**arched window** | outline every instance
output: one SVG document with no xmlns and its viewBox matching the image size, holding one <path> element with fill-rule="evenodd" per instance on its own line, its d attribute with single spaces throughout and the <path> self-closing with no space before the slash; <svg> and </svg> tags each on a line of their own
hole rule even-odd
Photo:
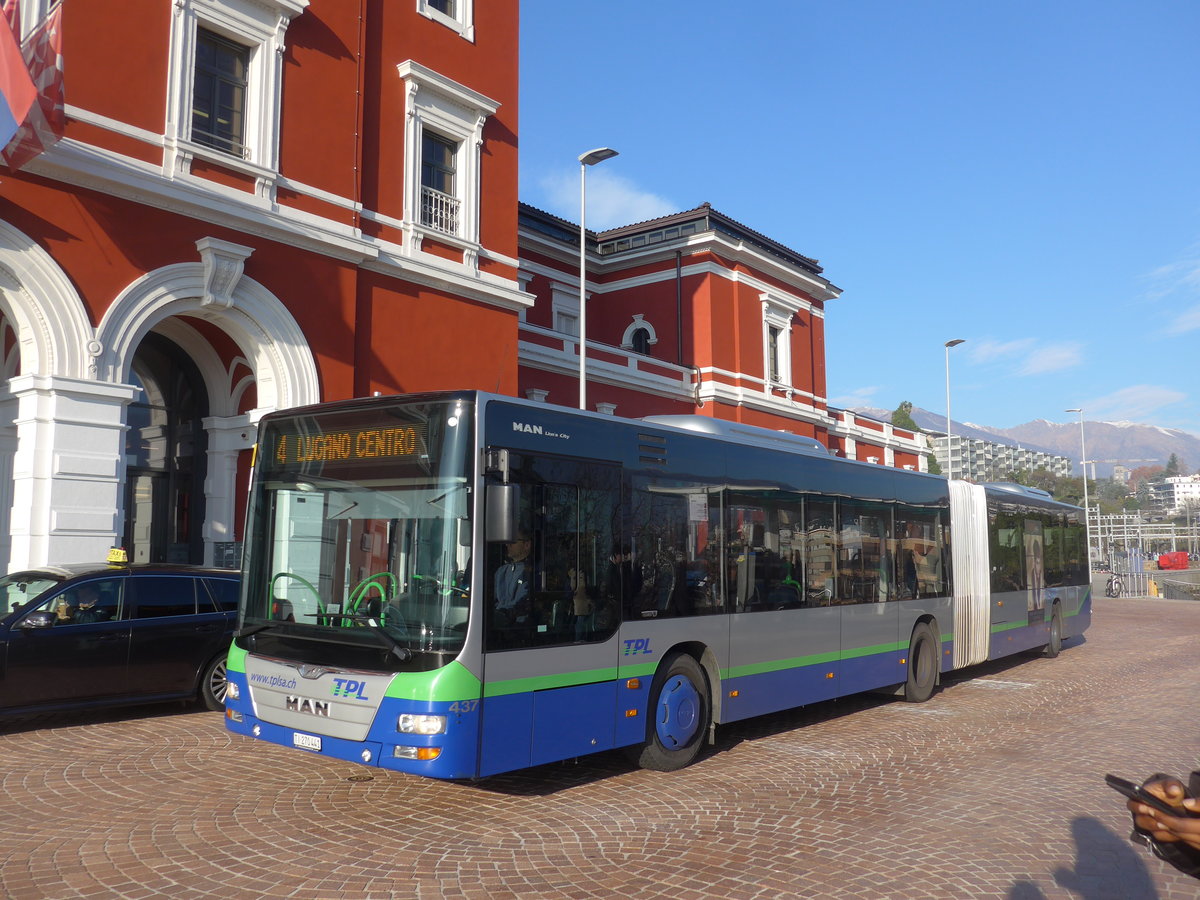
<svg viewBox="0 0 1200 900">
<path fill-rule="evenodd" d="M 658 337 L 653 325 L 644 319 L 643 314 L 635 314 L 624 332 L 621 343 L 622 348 L 641 355 L 650 355 L 650 348 L 658 342 Z"/>
</svg>

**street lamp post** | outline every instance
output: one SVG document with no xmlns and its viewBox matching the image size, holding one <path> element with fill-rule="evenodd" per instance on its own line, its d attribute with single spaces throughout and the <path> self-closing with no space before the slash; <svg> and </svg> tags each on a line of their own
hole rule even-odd
<svg viewBox="0 0 1200 900">
<path fill-rule="evenodd" d="M 1090 543 L 1090 512 L 1088 490 L 1087 467 L 1083 412 L 1082 408 L 1072 408 L 1064 411 L 1079 413 L 1079 422 L 1081 446 L 1081 467 L 1083 480 L 1085 522 L 1085 536 L 1089 578 L 1091 570 Z"/>
<path fill-rule="evenodd" d="M 580 164 L 580 262 L 579 291 L 579 407 L 582 411 L 587 408 L 586 401 L 586 231 L 585 225 L 586 209 L 586 171 L 588 167 L 618 155 L 618 151 L 611 148 L 603 147 L 586 152 L 578 157 Z"/>
<path fill-rule="evenodd" d="M 947 476 L 948 482 L 952 480 L 953 470 L 951 428 L 950 378 L 949 357 L 949 350 L 958 345 L 964 343 L 964 339 L 954 339 L 945 342 L 946 394 L 946 429 L 947 451 Z"/>
</svg>

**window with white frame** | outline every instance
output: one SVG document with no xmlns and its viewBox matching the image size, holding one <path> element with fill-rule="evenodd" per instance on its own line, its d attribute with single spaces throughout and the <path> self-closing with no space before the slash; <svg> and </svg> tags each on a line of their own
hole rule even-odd
<svg viewBox="0 0 1200 900">
<path fill-rule="evenodd" d="M 579 294 L 577 289 L 557 282 L 551 282 L 551 301 L 553 330 L 576 338 L 579 334 Z"/>
<path fill-rule="evenodd" d="M 621 344 L 622 349 L 631 350 L 635 353 L 642 355 L 650 355 L 651 349 L 658 341 L 656 331 L 651 323 L 645 320 L 643 314 L 635 314 L 623 334 Z"/>
<path fill-rule="evenodd" d="M 418 243 L 423 232 L 434 232 L 477 244 L 479 239 L 479 192 L 481 155 L 485 122 L 500 107 L 497 102 L 409 59 L 397 67 L 406 84 L 405 186 L 405 220 Z"/>
<path fill-rule="evenodd" d="M 764 377 L 768 391 L 772 386 L 792 384 L 790 351 L 792 311 L 767 294 L 762 296 L 763 321 L 763 343 Z"/>
<path fill-rule="evenodd" d="M 286 30 L 292 19 L 306 10 L 310 0 L 175 0 L 168 77 L 168 116 L 165 136 L 170 170 L 187 172 L 192 157 L 199 156 L 227 161 L 234 159 L 246 162 L 252 172 L 258 169 L 275 170 L 278 165 L 282 64 Z"/>
<path fill-rule="evenodd" d="M 426 128 L 422 136 L 421 177 L 421 224 L 435 230 L 454 235 L 459 233 L 458 223 L 460 202 L 456 192 L 457 159 L 460 145 Z"/>
<path fill-rule="evenodd" d="M 241 157 L 245 156 L 245 111 L 250 52 L 249 48 L 199 27 L 197 33 L 192 108 L 191 138 L 194 142 Z"/>
<path fill-rule="evenodd" d="M 465 39 L 474 42 L 474 27 L 473 16 L 474 0 L 417 0 L 417 12 L 457 32 Z"/>
</svg>

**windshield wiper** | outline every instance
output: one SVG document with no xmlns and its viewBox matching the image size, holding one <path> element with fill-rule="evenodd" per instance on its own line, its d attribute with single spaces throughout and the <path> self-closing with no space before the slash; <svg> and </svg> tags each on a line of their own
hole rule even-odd
<svg viewBox="0 0 1200 900">
<path fill-rule="evenodd" d="M 391 645 L 391 653 L 397 657 L 402 663 L 412 659 L 413 653 L 409 648 L 405 647 L 382 626 L 379 617 L 366 614 L 327 613 L 322 615 L 353 621 L 366 623 L 380 635 Z"/>
</svg>

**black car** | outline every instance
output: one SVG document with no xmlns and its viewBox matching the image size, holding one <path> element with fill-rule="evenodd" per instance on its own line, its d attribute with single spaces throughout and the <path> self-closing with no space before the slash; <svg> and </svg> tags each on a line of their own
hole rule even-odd
<svg viewBox="0 0 1200 900">
<path fill-rule="evenodd" d="M 235 624 L 241 573 L 233 570 L 161 565 L 106 566 L 96 565 L 45 566 L 0 577 L 0 716 L 91 706 L 131 704 L 198 697 L 210 710 L 223 709 L 226 686 L 226 658 Z"/>
</svg>

